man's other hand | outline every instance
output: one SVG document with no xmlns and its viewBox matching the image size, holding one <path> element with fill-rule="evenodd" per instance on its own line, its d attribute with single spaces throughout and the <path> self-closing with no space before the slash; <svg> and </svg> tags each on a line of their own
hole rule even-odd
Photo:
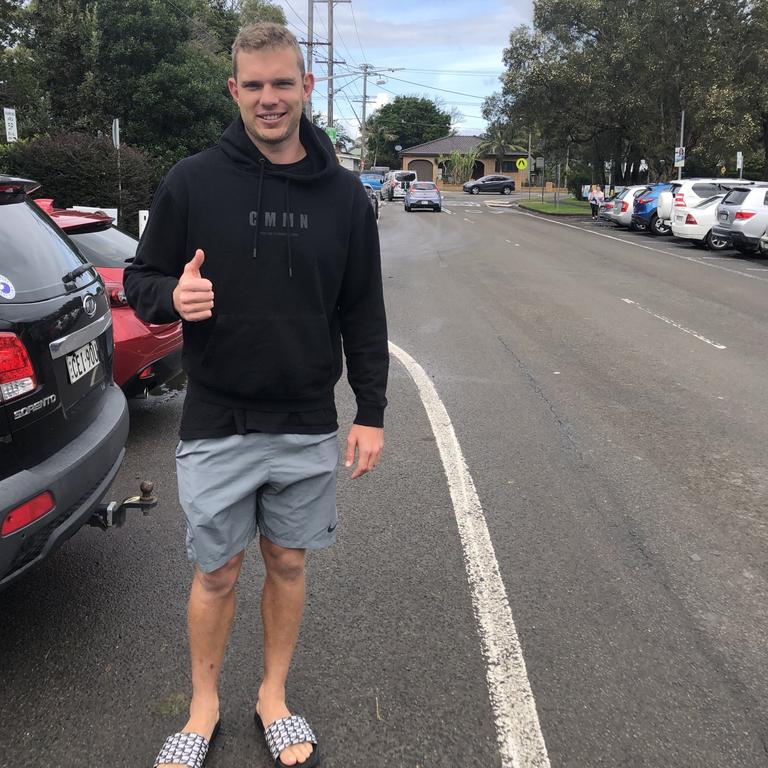
<svg viewBox="0 0 768 768">
<path fill-rule="evenodd" d="M 346 468 L 352 466 L 357 451 L 358 460 L 357 464 L 350 478 L 354 479 L 372 470 L 380 463 L 384 442 L 384 432 L 382 428 L 371 427 L 353 424 L 348 435 L 345 463 Z"/>
<path fill-rule="evenodd" d="M 200 271 L 205 257 L 202 249 L 197 249 L 192 260 L 187 263 L 176 287 L 173 292 L 173 304 L 176 311 L 186 321 L 200 321 L 210 318 L 212 314 L 214 295 L 211 281 L 202 277 Z"/>
</svg>

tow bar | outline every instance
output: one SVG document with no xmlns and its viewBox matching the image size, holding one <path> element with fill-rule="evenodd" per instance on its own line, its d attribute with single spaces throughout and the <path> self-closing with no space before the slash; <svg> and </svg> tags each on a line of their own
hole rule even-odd
<svg viewBox="0 0 768 768">
<path fill-rule="evenodd" d="M 118 504 L 114 501 L 100 504 L 94 512 L 88 522 L 89 526 L 99 527 L 105 530 L 112 527 L 121 527 L 126 523 L 127 509 L 141 509 L 143 516 L 148 516 L 151 509 L 157 505 L 158 501 L 157 497 L 153 495 L 154 483 L 149 481 L 142 481 L 140 485 L 141 495 L 128 497 Z"/>
</svg>

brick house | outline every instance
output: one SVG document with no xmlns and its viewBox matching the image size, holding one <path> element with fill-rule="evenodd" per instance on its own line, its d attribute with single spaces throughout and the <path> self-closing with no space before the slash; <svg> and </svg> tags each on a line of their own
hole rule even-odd
<svg viewBox="0 0 768 768">
<path fill-rule="evenodd" d="M 438 167 L 437 158 L 442 155 L 448 156 L 456 150 L 463 154 L 476 150 L 482 142 L 482 137 L 456 135 L 442 138 L 404 149 L 400 153 L 402 160 L 402 169 L 415 171 L 420 180 L 435 180 L 442 175 L 442 168 Z M 515 179 L 516 186 L 519 190 L 527 179 L 527 171 L 518 171 L 515 164 L 518 159 L 527 157 L 527 152 L 510 152 L 505 155 L 501 163 L 495 154 L 479 154 L 471 177 L 475 179 L 494 173 L 502 173 Z"/>
</svg>

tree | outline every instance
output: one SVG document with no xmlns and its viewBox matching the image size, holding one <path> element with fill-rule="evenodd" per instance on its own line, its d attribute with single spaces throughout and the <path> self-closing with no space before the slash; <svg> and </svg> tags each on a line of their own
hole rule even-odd
<svg viewBox="0 0 768 768">
<path fill-rule="evenodd" d="M 437 161 L 438 166 L 445 169 L 446 175 L 453 184 L 462 184 L 471 179 L 479 152 L 475 149 L 463 154 L 457 150 L 452 151 L 450 155 L 442 155 L 438 156 Z"/>
<path fill-rule="evenodd" d="M 403 149 L 450 135 L 451 131 L 451 114 L 442 110 L 434 101 L 427 98 L 412 96 L 397 96 L 392 102 L 380 108 L 370 116 L 366 122 L 367 146 L 368 157 L 374 157 L 376 165 L 387 165 L 391 167 L 399 167 L 398 152 L 394 147 L 400 145 Z"/>
<path fill-rule="evenodd" d="M 354 147 L 355 143 L 348 131 L 346 126 L 340 120 L 333 120 L 333 126 L 337 131 L 336 145 L 342 151 L 347 152 Z M 325 130 L 327 127 L 327 121 L 326 116 L 321 113 L 313 113 L 312 122 Z"/>
<path fill-rule="evenodd" d="M 517 143 L 516 143 L 509 126 L 502 124 L 494 124 L 486 131 L 478 148 L 478 153 L 496 155 L 496 171 L 500 173 L 503 169 L 503 162 L 504 156 L 511 152 L 520 151 L 526 150 Z"/>
</svg>

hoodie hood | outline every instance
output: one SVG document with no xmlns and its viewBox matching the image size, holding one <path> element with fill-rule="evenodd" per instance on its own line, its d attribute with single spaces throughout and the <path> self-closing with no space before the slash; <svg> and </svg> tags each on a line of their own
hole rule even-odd
<svg viewBox="0 0 768 768">
<path fill-rule="evenodd" d="M 293 173 L 284 166 L 272 164 L 255 145 L 246 132 L 240 115 L 229 125 L 220 138 L 219 145 L 224 154 L 235 164 L 249 168 L 258 173 L 263 173 L 297 183 L 310 183 L 326 179 L 339 171 L 339 165 L 331 140 L 322 129 L 313 125 L 303 113 L 300 120 L 299 136 L 300 141 L 312 163 L 312 172 Z"/>
</svg>

